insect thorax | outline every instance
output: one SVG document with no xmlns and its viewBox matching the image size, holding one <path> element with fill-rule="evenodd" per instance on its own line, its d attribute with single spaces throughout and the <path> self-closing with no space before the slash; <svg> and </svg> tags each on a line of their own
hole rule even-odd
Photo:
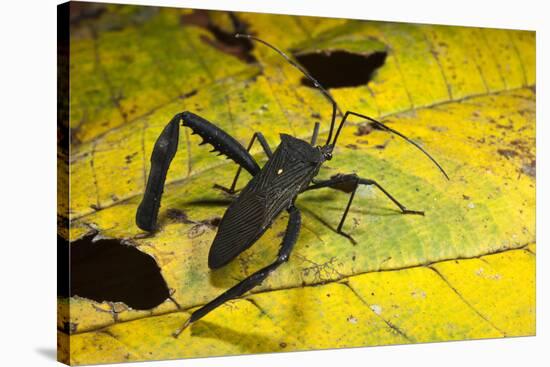
<svg viewBox="0 0 550 367">
<path fill-rule="evenodd" d="M 307 142 L 303 140 L 299 139 L 287 134 L 280 134 L 281 140 L 281 147 L 287 150 L 290 155 L 299 160 L 305 163 L 310 163 L 316 165 L 320 164 L 324 161 L 324 157 L 319 148 L 311 145 Z"/>
</svg>

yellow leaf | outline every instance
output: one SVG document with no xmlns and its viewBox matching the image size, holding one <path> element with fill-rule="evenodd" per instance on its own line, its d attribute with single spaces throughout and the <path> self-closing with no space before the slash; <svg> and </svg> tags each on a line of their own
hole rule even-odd
<svg viewBox="0 0 550 367">
<path fill-rule="evenodd" d="M 178 151 L 169 171 L 159 217 L 159 230 L 148 237 L 135 226 L 135 213 L 145 187 L 153 145 L 163 127 L 176 113 L 189 110 L 209 119 L 246 146 L 255 131 L 262 131 L 272 148 L 278 145 L 281 131 L 309 140 L 315 121 L 321 121 L 320 141 L 326 138 L 331 109 L 321 93 L 301 83 L 302 75 L 269 49 L 257 44 L 250 53 L 260 64 L 246 63 L 216 43 L 211 26 L 225 31 L 232 26 L 225 13 L 212 14 L 210 28 L 189 23 L 194 13 L 188 10 L 111 6 L 103 16 L 80 25 L 71 41 L 71 134 L 69 237 L 72 247 L 92 232 L 100 239 L 114 238 L 155 258 L 172 296 L 151 310 L 136 310 L 117 300 L 93 300 L 79 296 L 60 300 L 59 330 L 70 329 L 70 357 L 73 364 L 82 364 L 373 345 L 530 335 L 535 334 L 535 41 L 533 32 L 239 13 L 235 16 L 258 36 L 298 55 L 328 50 L 339 50 L 365 56 L 383 52 L 384 60 L 366 85 L 330 89 L 343 111 L 352 110 L 376 117 L 425 147 L 447 170 L 451 179 L 447 182 L 427 158 L 400 138 L 378 130 L 369 130 L 361 120 L 353 117 L 344 128 L 333 157 L 319 172 L 322 179 L 338 173 L 353 173 L 375 180 L 409 209 L 425 211 L 425 216 L 403 215 L 376 187 L 359 187 L 344 227 L 351 240 L 335 232 L 350 195 L 327 189 L 303 193 L 296 202 L 302 213 L 303 225 L 291 259 L 243 298 L 230 301 L 189 328 L 177 339 L 171 337 L 193 310 L 275 259 L 287 220 L 284 213 L 257 243 L 221 270 L 207 269 L 208 250 L 216 232 L 215 224 L 231 199 L 213 184 L 228 186 L 237 169 L 232 162 L 210 154 L 188 130 L 182 129 Z M 267 159 L 257 146 L 251 151 L 262 165 Z M 240 187 L 251 177 L 243 173 Z"/>
<path fill-rule="evenodd" d="M 154 360 L 239 354 L 396 344 L 464 339 L 490 338 L 517 335 L 534 335 L 534 268 L 535 256 L 525 248 L 467 260 L 445 261 L 425 266 L 368 273 L 349 277 L 340 282 L 312 287 L 300 287 L 257 293 L 244 299 L 231 301 L 205 317 L 202 321 L 189 328 L 177 339 L 170 336 L 190 315 L 186 312 L 178 312 L 121 323 L 99 330 L 71 336 L 71 364 L 106 363 L 116 361 Z M 503 292 L 510 292 L 515 296 L 510 298 Z M 452 274 L 454 279 L 447 278 L 447 274 Z"/>
</svg>

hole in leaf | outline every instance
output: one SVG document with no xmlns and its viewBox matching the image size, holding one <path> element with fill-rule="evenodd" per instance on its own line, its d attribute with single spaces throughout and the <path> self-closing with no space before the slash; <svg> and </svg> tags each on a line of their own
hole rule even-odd
<svg viewBox="0 0 550 367">
<path fill-rule="evenodd" d="M 60 279 L 58 274 L 58 295 L 63 297 L 72 296 L 79 296 L 99 302 L 122 302 L 133 309 L 146 310 L 157 306 L 166 300 L 170 295 L 167 285 L 154 258 L 142 252 L 135 247 L 126 245 L 115 239 L 103 239 L 92 241 L 96 234 L 85 237 L 70 244 L 58 236 L 58 260 L 63 261 L 58 264 L 58 269 L 63 269 L 63 264 L 70 263 L 70 284 L 68 284 L 67 279 Z M 61 270 L 62 274 L 67 274 L 69 270 L 65 267 L 66 271 Z"/>
<path fill-rule="evenodd" d="M 326 88 L 331 88 L 354 87 L 367 84 L 372 78 L 377 69 L 384 65 L 387 56 L 387 52 L 376 52 L 366 55 L 339 50 L 337 51 L 295 54 L 294 56 L 299 63 L 316 79 Z M 307 86 L 314 87 L 312 83 L 306 78 L 302 78 L 302 84 Z"/>
</svg>

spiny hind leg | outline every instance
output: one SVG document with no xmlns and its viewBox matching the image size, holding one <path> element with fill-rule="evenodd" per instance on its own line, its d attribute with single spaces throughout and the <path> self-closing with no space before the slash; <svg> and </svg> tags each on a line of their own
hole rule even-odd
<svg viewBox="0 0 550 367">
<path fill-rule="evenodd" d="M 163 130 L 156 141 L 151 157 L 151 166 L 144 195 L 136 213 L 136 224 L 140 229 L 151 232 L 155 230 L 167 173 L 171 163 L 177 151 L 179 138 L 179 124 L 191 128 L 193 132 L 203 138 L 202 144 L 209 144 L 214 147 L 214 151 L 218 151 L 220 155 L 225 155 L 239 165 L 239 170 L 242 166 L 253 175 L 259 172 L 260 168 L 254 159 L 249 153 L 238 141 L 216 125 L 199 116 L 189 112 L 177 113 Z"/>
</svg>

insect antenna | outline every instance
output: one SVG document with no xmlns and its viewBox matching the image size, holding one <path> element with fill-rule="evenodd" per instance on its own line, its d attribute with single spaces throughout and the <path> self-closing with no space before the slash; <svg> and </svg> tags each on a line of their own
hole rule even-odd
<svg viewBox="0 0 550 367">
<path fill-rule="evenodd" d="M 358 117 L 366 119 L 371 122 L 376 126 L 383 130 L 390 132 L 397 135 L 416 147 L 422 152 L 433 162 L 446 178 L 448 180 L 450 180 L 448 175 L 439 163 L 426 151 L 419 145 L 401 133 L 372 118 L 368 116 L 359 114 L 348 110 L 344 116 L 338 128 L 334 139 L 331 145 L 334 147 L 341 130 L 348 115 L 354 115 Z"/>
<path fill-rule="evenodd" d="M 235 36 L 237 38 L 245 38 L 253 40 L 261 43 L 269 47 L 275 51 L 288 61 L 292 65 L 302 72 L 313 84 L 317 88 L 321 91 L 332 104 L 332 108 L 333 108 L 330 128 L 329 133 L 327 140 L 326 145 L 328 145 L 331 139 L 334 128 L 337 109 L 339 110 L 338 106 L 336 102 L 325 88 L 310 74 L 300 65 L 293 60 L 281 50 L 265 41 L 252 35 L 242 34 L 237 33 Z"/>
</svg>

